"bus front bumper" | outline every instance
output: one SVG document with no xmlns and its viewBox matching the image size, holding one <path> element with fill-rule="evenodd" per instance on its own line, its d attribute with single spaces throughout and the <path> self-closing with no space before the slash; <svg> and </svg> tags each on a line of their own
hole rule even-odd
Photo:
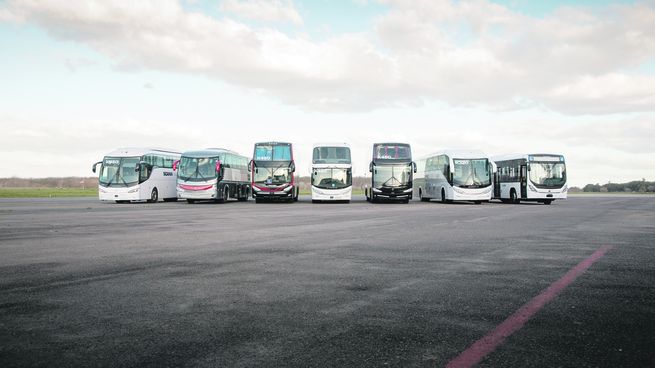
<svg viewBox="0 0 655 368">
<path fill-rule="evenodd" d="M 113 188 L 99 187 L 99 199 L 102 201 L 138 201 L 148 199 L 141 197 L 141 191 L 139 187 Z"/>
<path fill-rule="evenodd" d="M 463 188 L 453 187 L 453 200 L 458 201 L 490 201 L 492 194 L 492 186 L 489 187 L 477 189 Z"/>
<path fill-rule="evenodd" d="M 352 187 L 341 189 L 325 189 L 317 188 L 312 186 L 312 200 L 327 201 L 350 201 L 352 196 Z"/>
<path fill-rule="evenodd" d="M 528 200 L 547 200 L 562 199 L 566 199 L 567 197 L 568 188 L 566 186 L 562 188 L 554 189 L 540 189 L 536 188 L 529 183 L 529 189 L 527 193 Z"/>
<path fill-rule="evenodd" d="M 288 186 L 282 189 L 276 190 L 263 190 L 254 186 L 252 188 L 252 194 L 254 198 L 266 198 L 270 199 L 281 198 L 293 198 L 295 191 L 295 186 Z"/>
<path fill-rule="evenodd" d="M 185 190 L 178 187 L 177 190 L 177 195 L 179 199 L 183 199 L 206 200 L 211 200 L 216 199 L 217 192 L 215 187 L 210 188 L 205 190 Z"/>
</svg>

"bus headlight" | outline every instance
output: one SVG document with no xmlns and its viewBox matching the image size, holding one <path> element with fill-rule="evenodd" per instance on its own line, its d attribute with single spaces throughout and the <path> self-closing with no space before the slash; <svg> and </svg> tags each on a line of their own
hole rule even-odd
<svg viewBox="0 0 655 368">
<path fill-rule="evenodd" d="M 377 193 L 383 192 L 379 189 L 374 187 L 372 189 L 373 192 L 379 192 Z"/>
<path fill-rule="evenodd" d="M 252 187 L 253 191 L 258 192 L 262 191 L 260 190 L 262 189 L 257 188 L 259 187 L 253 186 Z"/>
<path fill-rule="evenodd" d="M 139 191 L 139 188 L 134 188 L 136 189 L 129 190 L 128 193 L 135 193 Z"/>
<path fill-rule="evenodd" d="M 461 189 L 457 187 L 453 187 L 453 190 L 457 193 L 462 194 L 466 194 L 466 191 Z"/>
<path fill-rule="evenodd" d="M 285 192 L 288 192 L 292 187 L 293 186 L 288 186 L 282 190 Z"/>
<path fill-rule="evenodd" d="M 537 190 L 532 184 L 528 184 L 529 189 L 532 191 L 537 192 Z"/>
</svg>

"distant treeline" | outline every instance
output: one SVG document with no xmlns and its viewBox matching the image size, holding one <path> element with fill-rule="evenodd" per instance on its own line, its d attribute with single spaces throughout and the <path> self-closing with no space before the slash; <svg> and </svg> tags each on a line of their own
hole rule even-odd
<svg viewBox="0 0 655 368">
<path fill-rule="evenodd" d="M 582 189 L 583 192 L 643 192 L 641 193 L 650 192 L 655 192 L 655 182 L 646 181 L 644 178 L 640 181 L 633 181 L 625 183 L 609 183 L 601 185 L 599 184 L 589 184 L 585 185 Z"/>
<path fill-rule="evenodd" d="M 13 178 L 0 178 L 0 188 L 86 188 L 97 187 L 98 183 L 98 177 L 73 177 L 51 178 Z M 353 177 L 353 188 L 358 189 L 363 188 L 365 184 L 369 182 L 371 178 L 359 177 Z M 310 189 L 310 177 L 299 177 L 298 179 L 299 185 L 301 189 Z"/>
<path fill-rule="evenodd" d="M 11 178 L 0 178 L 0 188 L 84 188 L 97 187 L 98 183 L 98 177 L 62 177 L 40 178 L 19 178 L 13 177 Z"/>
</svg>

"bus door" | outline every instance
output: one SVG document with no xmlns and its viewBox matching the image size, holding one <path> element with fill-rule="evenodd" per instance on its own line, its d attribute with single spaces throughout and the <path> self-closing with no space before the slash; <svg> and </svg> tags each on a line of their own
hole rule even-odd
<svg viewBox="0 0 655 368">
<path fill-rule="evenodd" d="M 520 198 L 527 198 L 527 166 L 525 165 L 521 165 L 520 168 L 520 189 L 521 193 Z"/>
</svg>

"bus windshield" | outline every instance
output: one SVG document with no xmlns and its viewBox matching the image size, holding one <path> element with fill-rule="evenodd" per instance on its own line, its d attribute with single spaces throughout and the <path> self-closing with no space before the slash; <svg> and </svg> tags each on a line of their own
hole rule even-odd
<svg viewBox="0 0 655 368">
<path fill-rule="evenodd" d="M 565 164 L 562 162 L 529 162 L 530 171 L 529 176 L 531 182 L 536 186 L 540 188 L 558 188 L 564 185 L 566 181 L 566 177 Z"/>
<path fill-rule="evenodd" d="M 253 178 L 253 181 L 256 183 L 270 185 L 280 185 L 290 183 L 292 176 L 291 170 L 288 166 L 268 167 L 263 167 L 255 167 Z"/>
<path fill-rule="evenodd" d="M 107 187 L 114 186 L 122 186 L 126 187 L 138 184 L 139 180 L 139 172 L 137 172 L 136 167 L 140 161 L 140 157 L 106 157 L 103 159 L 102 168 L 99 177 L 99 184 Z"/>
<path fill-rule="evenodd" d="M 287 144 L 283 145 L 259 145 L 259 144 L 255 146 L 255 154 L 254 161 L 291 161 L 291 146 Z"/>
<path fill-rule="evenodd" d="M 398 165 L 378 165 L 374 166 L 373 177 L 373 187 L 390 187 L 407 186 L 411 180 L 411 162 L 410 164 Z"/>
<path fill-rule="evenodd" d="M 317 168 L 313 170 L 312 177 L 312 185 L 318 188 L 325 189 L 340 189 L 349 187 L 352 183 L 352 175 L 350 169 L 340 168 Z"/>
<path fill-rule="evenodd" d="M 178 168 L 178 177 L 185 181 L 198 182 L 211 180 L 217 177 L 216 167 L 219 157 L 204 157 L 200 158 L 194 157 L 186 157 L 182 156 Z"/>
<path fill-rule="evenodd" d="M 453 185 L 464 188 L 479 188 L 489 186 L 491 183 L 491 179 L 488 159 L 453 159 L 454 164 Z"/>
<path fill-rule="evenodd" d="M 350 149 L 347 147 L 315 147 L 313 151 L 313 158 L 312 162 L 315 164 L 350 164 L 351 160 Z"/>
<path fill-rule="evenodd" d="M 395 145 L 379 144 L 374 146 L 374 159 L 402 159 L 407 160 L 411 159 L 411 154 L 410 147 L 406 145 Z"/>
</svg>

